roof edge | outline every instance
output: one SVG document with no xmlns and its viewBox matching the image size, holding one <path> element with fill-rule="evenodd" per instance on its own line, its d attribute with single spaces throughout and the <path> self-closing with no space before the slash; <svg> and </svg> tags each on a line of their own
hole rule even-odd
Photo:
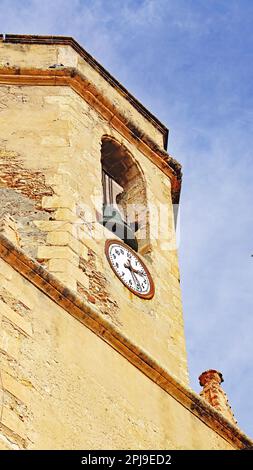
<svg viewBox="0 0 253 470">
<path fill-rule="evenodd" d="M 73 38 L 69 36 L 60 36 L 28 35 L 0 34 L 0 40 L 6 43 L 35 44 L 59 45 L 70 46 L 95 69 L 98 70 L 105 80 L 111 84 L 114 88 L 118 88 L 126 100 L 141 114 L 148 120 L 162 133 L 164 149 L 167 151 L 169 130 L 163 123 L 146 108 L 115 78 L 92 56 Z"/>
</svg>

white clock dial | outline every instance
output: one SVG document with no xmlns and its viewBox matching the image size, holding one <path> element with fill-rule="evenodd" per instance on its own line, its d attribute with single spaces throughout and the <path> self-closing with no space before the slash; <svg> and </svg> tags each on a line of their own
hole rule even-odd
<svg viewBox="0 0 253 470">
<path fill-rule="evenodd" d="M 122 243 L 111 240 L 107 242 L 106 251 L 107 257 L 111 266 L 115 273 L 125 285 L 127 287 L 133 292 L 139 296 L 145 298 L 151 298 L 154 293 L 154 288 L 151 276 L 144 264 L 140 259 L 129 247 Z"/>
</svg>

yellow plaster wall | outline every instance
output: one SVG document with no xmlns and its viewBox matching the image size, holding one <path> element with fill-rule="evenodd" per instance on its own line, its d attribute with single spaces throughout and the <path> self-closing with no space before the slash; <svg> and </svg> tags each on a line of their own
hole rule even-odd
<svg viewBox="0 0 253 470">
<path fill-rule="evenodd" d="M 1 284 L 0 299 L 0 350 L 1 392 L 0 449 L 164 449 L 232 449 L 231 445 L 144 375 L 113 349 L 27 281 L 4 261 L 0 259 L 0 280 Z"/>
<path fill-rule="evenodd" d="M 20 212 L 10 214 L 17 219 L 17 229 L 21 234 L 21 247 L 38 259 L 52 272 L 69 287 L 76 291 L 80 285 L 89 303 L 94 303 L 109 320 L 114 323 L 136 344 L 143 348 L 166 369 L 184 383 L 188 381 L 177 254 L 175 247 L 175 236 L 169 179 L 132 144 L 128 142 L 102 118 L 78 95 L 68 87 L 46 86 L 0 86 L 0 93 L 2 110 L 0 114 L 0 162 L 8 161 L 11 166 L 17 163 L 22 168 L 21 177 L 17 175 L 11 185 L 6 175 L 2 178 L 1 189 L 16 190 L 17 181 L 24 179 L 23 191 L 27 192 L 27 182 L 30 178 L 34 183 L 29 194 L 23 196 L 27 199 L 20 201 Z M 144 301 L 131 294 L 120 282 L 112 272 L 104 254 L 104 243 L 106 238 L 113 238 L 111 233 L 93 220 L 97 237 L 91 237 L 87 225 L 77 224 L 77 209 L 84 204 L 95 205 L 94 198 L 98 198 L 100 208 L 102 194 L 100 157 L 101 139 L 104 134 L 112 136 L 127 147 L 142 168 L 146 180 L 148 203 L 155 207 L 160 206 L 168 210 L 169 217 L 167 222 L 161 211 L 159 217 L 162 222 L 158 235 L 155 230 L 159 224 L 155 216 L 151 215 L 151 243 L 143 259 L 151 272 L 157 292 L 152 300 Z M 92 285 L 91 278 L 80 267 L 80 256 L 84 264 L 93 263 L 92 268 L 104 286 L 101 295 Z M 36 210 L 27 206 L 26 215 L 22 216 L 23 207 L 34 197 L 36 191 Z M 27 220 L 27 212 L 32 214 L 32 221 Z M 43 179 L 44 183 L 42 190 L 39 185 Z M 53 195 L 43 195 L 51 191 Z"/>
</svg>

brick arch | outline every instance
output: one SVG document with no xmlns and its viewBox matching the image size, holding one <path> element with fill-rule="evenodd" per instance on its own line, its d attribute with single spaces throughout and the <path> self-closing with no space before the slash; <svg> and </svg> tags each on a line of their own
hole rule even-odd
<svg viewBox="0 0 253 470">
<path fill-rule="evenodd" d="M 136 234 L 140 252 L 145 245 L 146 246 L 149 240 L 149 223 L 147 197 L 146 182 L 144 174 L 139 164 L 125 145 L 117 141 L 115 138 L 105 134 L 102 138 L 101 149 L 101 163 L 102 169 L 124 190 L 117 196 L 116 201 L 121 213 L 128 224 L 135 224 Z"/>
</svg>

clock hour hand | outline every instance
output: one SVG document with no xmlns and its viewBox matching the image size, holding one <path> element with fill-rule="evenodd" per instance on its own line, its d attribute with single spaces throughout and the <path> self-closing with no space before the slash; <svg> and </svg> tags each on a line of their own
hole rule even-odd
<svg viewBox="0 0 253 470">
<path fill-rule="evenodd" d="M 137 274 L 141 274 L 142 276 L 142 273 L 134 268 L 131 264 L 130 260 L 128 260 L 128 265 L 126 262 L 124 265 L 125 268 L 127 268 L 131 271 Z"/>
<path fill-rule="evenodd" d="M 128 259 L 128 264 L 126 263 L 124 263 L 124 267 L 130 270 L 131 271 L 132 271 L 132 267 L 129 260 Z"/>
</svg>

